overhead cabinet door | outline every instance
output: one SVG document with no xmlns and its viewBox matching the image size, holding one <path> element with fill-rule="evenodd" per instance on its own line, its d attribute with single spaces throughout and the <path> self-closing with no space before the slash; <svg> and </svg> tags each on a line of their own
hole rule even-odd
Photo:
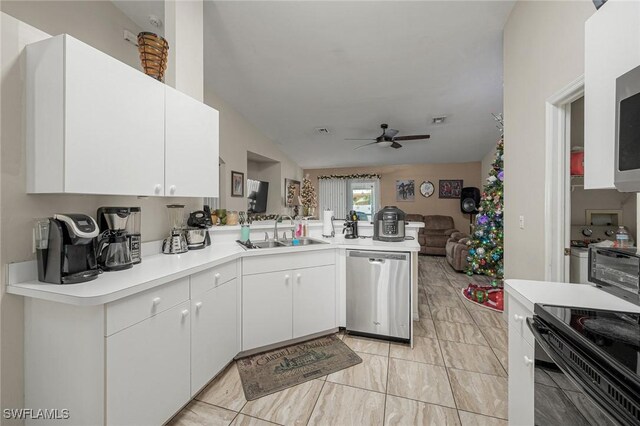
<svg viewBox="0 0 640 426">
<path fill-rule="evenodd" d="M 172 88 L 166 86 L 166 104 L 165 139 L 166 158 L 165 195 L 174 196 L 218 197 L 218 156 L 218 111 Z"/>
</svg>

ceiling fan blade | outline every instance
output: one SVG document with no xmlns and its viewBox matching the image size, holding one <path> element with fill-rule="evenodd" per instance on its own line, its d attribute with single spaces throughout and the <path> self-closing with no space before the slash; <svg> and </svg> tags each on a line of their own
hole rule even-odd
<svg viewBox="0 0 640 426">
<path fill-rule="evenodd" d="M 399 131 L 395 129 L 386 129 L 385 132 L 385 136 L 389 138 L 392 138 L 399 133 Z"/>
<path fill-rule="evenodd" d="M 374 138 L 359 139 L 357 138 L 346 138 L 343 140 L 347 140 L 364 141 L 375 141 L 378 139 Z"/>
<path fill-rule="evenodd" d="M 394 140 L 392 144 L 393 145 L 390 145 L 391 148 L 398 149 L 402 147 L 402 145 L 398 143 Z"/>
<path fill-rule="evenodd" d="M 378 143 L 376 140 L 375 142 L 373 142 L 366 144 L 358 146 L 359 147 L 354 148 L 354 150 L 356 150 L 363 147 L 374 145 Z"/>
<path fill-rule="evenodd" d="M 407 141 L 414 140 L 429 139 L 430 137 L 430 135 L 411 135 L 407 136 L 402 136 L 394 138 L 394 140 L 399 141 Z"/>
</svg>

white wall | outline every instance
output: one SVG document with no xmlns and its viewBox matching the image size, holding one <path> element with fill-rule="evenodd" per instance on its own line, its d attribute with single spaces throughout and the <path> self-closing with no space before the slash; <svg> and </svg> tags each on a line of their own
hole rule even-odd
<svg viewBox="0 0 640 426">
<path fill-rule="evenodd" d="M 504 105 L 505 127 L 505 198 L 507 202 L 505 212 L 505 277 L 544 280 L 545 268 L 543 233 L 544 235 L 545 105 L 545 100 L 584 73 L 584 23 L 596 10 L 590 0 L 576 1 L 520 1 L 515 5 L 504 29 Z M 525 229 L 519 229 L 519 215 L 525 216 Z"/>
<path fill-rule="evenodd" d="M 484 186 L 487 182 L 486 180 L 489 176 L 489 172 L 492 168 L 492 165 L 495 160 L 496 152 L 496 147 L 494 146 L 483 158 L 481 162 L 481 170 L 480 189 L 482 193 Z"/>
<path fill-rule="evenodd" d="M 220 111 L 220 156 L 224 163 L 224 174 L 221 180 L 220 188 L 221 206 L 230 210 L 246 210 L 246 198 L 230 197 L 230 175 L 232 170 L 244 173 L 246 180 L 247 174 L 247 150 L 280 163 L 280 183 L 270 184 L 269 191 L 271 201 L 271 194 L 279 200 L 278 206 L 273 207 L 269 206 L 269 213 L 284 213 L 288 211 L 284 204 L 284 179 L 289 178 L 302 181 L 302 169 L 280 150 L 274 142 L 262 134 L 228 103 L 215 94 L 211 88 L 205 87 L 205 103 Z"/>
</svg>

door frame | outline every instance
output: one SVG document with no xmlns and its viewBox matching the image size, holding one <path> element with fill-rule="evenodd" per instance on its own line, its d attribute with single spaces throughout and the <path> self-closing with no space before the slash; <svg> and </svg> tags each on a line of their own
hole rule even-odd
<svg viewBox="0 0 640 426">
<path fill-rule="evenodd" d="M 569 262 L 564 250 L 570 245 L 570 213 L 570 145 L 571 103 L 584 96 L 584 75 L 581 75 L 546 100 L 545 167 L 545 226 L 544 230 L 545 246 L 545 281 L 569 282 Z"/>
</svg>

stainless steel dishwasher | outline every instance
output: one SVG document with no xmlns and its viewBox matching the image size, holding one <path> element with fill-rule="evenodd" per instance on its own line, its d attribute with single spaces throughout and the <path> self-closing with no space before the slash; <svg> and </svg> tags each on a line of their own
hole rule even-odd
<svg viewBox="0 0 640 426">
<path fill-rule="evenodd" d="M 347 333 L 375 337 L 382 337 L 392 340 L 409 342 L 411 334 L 411 307 L 410 254 L 405 252 L 391 252 L 347 250 L 346 261 L 347 266 L 346 281 L 346 327 Z"/>
</svg>

